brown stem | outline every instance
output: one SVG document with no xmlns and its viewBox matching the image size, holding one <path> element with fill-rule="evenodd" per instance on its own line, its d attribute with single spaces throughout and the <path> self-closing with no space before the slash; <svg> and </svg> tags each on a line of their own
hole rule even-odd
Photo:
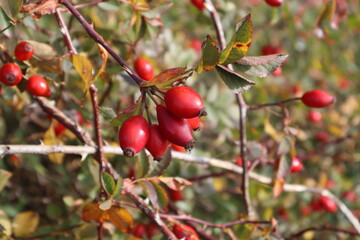
<svg viewBox="0 0 360 240">
<path fill-rule="evenodd" d="M 79 12 L 70 2 L 69 0 L 59 0 L 59 3 L 65 6 L 72 14 L 83 26 L 86 31 L 90 37 L 106 49 L 106 50 L 123 68 L 135 82 L 138 86 L 143 81 L 126 63 L 105 41 L 103 39 L 93 28 L 85 19 Z"/>
<path fill-rule="evenodd" d="M 77 52 L 71 40 L 71 38 L 67 27 L 64 21 L 59 9 L 57 8 L 55 12 L 55 16 L 59 25 L 61 33 L 62 33 L 65 40 L 65 43 L 68 49 L 69 54 L 77 54 Z"/>
<path fill-rule="evenodd" d="M 157 215 L 150 207 L 150 206 L 139 197 L 131 192 L 125 189 L 124 189 L 126 193 L 127 197 L 128 197 L 134 202 L 137 207 L 141 209 L 143 213 L 147 215 L 158 227 L 162 233 L 166 236 L 166 239 L 173 240 L 178 240 L 174 234 L 173 233 L 160 218 L 155 215 Z"/>
<path fill-rule="evenodd" d="M 98 240 L 102 240 L 103 232 L 103 223 L 98 223 L 97 227 L 98 239 Z"/>
<path fill-rule="evenodd" d="M 247 108 L 249 110 L 255 110 L 266 107 L 273 106 L 277 106 L 281 107 L 284 104 L 289 102 L 301 100 L 301 97 L 295 97 L 297 98 L 292 98 L 284 100 L 279 102 L 271 103 L 267 103 L 255 105 L 248 105 Z"/>
<path fill-rule="evenodd" d="M 360 233 L 358 233 L 354 231 L 343 229 L 337 227 L 326 225 L 322 225 L 324 226 L 313 227 L 309 227 L 302 230 L 284 239 L 288 240 L 293 239 L 298 239 L 305 233 L 309 231 L 328 231 L 333 232 L 344 233 L 355 237 L 356 236 L 360 236 Z"/>
</svg>

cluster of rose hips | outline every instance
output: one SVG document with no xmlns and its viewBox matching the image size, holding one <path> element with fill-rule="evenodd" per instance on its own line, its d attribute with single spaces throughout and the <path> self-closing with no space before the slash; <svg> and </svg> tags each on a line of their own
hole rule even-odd
<svg viewBox="0 0 360 240">
<path fill-rule="evenodd" d="M 190 226 L 185 224 L 175 224 L 172 229 L 172 231 L 177 238 L 187 240 L 199 240 L 199 237 L 195 230 Z M 146 235 L 149 239 L 158 233 L 159 233 L 159 229 L 153 224 L 151 223 L 146 225 L 142 224 L 137 224 L 133 232 L 133 236 L 137 237 L 138 238 L 142 238 Z"/>
<path fill-rule="evenodd" d="M 5 63 L 0 69 L 0 81 L 4 84 L 8 86 L 14 86 L 19 84 L 22 79 L 23 75 L 21 69 L 17 64 L 13 63 Z M 26 84 L 26 88 L 32 95 L 39 96 L 48 97 L 51 95 L 51 91 L 47 82 L 44 78 L 38 75 L 34 75 L 29 78 Z M 31 43 L 24 41 L 17 44 L 14 51 L 14 55 L 16 59 L 20 61 L 24 61 L 28 60 L 33 56 L 34 52 L 34 48 Z"/>
<path fill-rule="evenodd" d="M 164 93 L 164 104 L 158 104 L 156 107 L 156 112 L 158 124 L 149 124 L 146 119 L 139 115 L 128 118 L 121 126 L 118 134 L 119 142 L 125 156 L 131 157 L 145 148 L 149 151 L 156 160 L 162 157 L 170 143 L 183 147 L 187 150 L 191 150 L 195 144 L 192 131 L 199 129 L 200 123 L 200 117 L 206 115 L 204 104 L 199 94 L 191 88 L 184 86 L 177 86 L 172 88 Z"/>
</svg>

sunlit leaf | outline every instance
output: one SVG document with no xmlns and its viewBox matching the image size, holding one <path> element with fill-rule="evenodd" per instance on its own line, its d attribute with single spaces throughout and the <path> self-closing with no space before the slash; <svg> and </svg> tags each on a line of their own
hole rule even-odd
<svg viewBox="0 0 360 240">
<path fill-rule="evenodd" d="M 167 177 L 159 176 L 157 179 L 166 185 L 166 186 L 175 191 L 181 191 L 184 187 L 189 186 L 192 184 L 191 182 L 183 178 L 179 177 Z"/>
<path fill-rule="evenodd" d="M 216 68 L 216 69 L 220 77 L 228 87 L 231 90 L 237 93 L 240 93 L 249 90 L 256 83 L 252 81 L 229 69 L 223 66 L 219 65 Z"/>
<path fill-rule="evenodd" d="M 161 89 L 167 89 L 172 87 L 173 83 L 182 80 L 189 78 L 192 74 L 192 70 L 187 70 L 186 67 L 184 68 L 176 68 L 168 69 L 162 72 L 157 75 L 150 81 L 146 81 L 142 82 L 141 86 L 143 87 L 156 86 Z"/>
<path fill-rule="evenodd" d="M 110 122 L 112 126 L 121 126 L 123 122 L 124 122 L 129 118 L 139 113 L 141 108 L 141 103 L 142 97 L 138 97 L 140 98 L 133 104 L 129 106 L 123 111 L 121 112 Z"/>
<path fill-rule="evenodd" d="M 287 54 L 273 54 L 275 55 L 257 56 L 259 57 L 250 56 L 244 57 L 240 59 L 234 64 L 233 65 L 236 71 L 241 71 L 247 74 L 248 75 L 258 77 L 265 77 L 272 73 L 273 72 L 280 66 L 281 66 L 288 56 Z"/>
<path fill-rule="evenodd" d="M 125 233 L 131 233 L 133 230 L 134 226 L 134 222 L 133 218 L 129 212 L 125 209 L 123 208 L 119 208 L 113 207 L 107 211 L 107 213 L 109 217 L 109 221 L 111 221 L 118 230 Z"/>
<path fill-rule="evenodd" d="M 93 80 L 93 68 L 91 62 L 84 56 L 76 54 L 72 54 L 74 55 L 71 55 L 71 60 L 73 64 L 74 67 L 84 82 L 86 87 L 86 89 L 88 89 Z"/>
<path fill-rule="evenodd" d="M 252 26 L 251 15 L 249 14 L 241 20 L 240 21 L 237 25 L 236 30 L 233 36 L 231 41 L 228 43 L 226 47 L 221 53 L 219 62 L 224 65 L 232 63 L 236 61 L 245 56 L 250 45 L 252 40 Z"/>
<path fill-rule="evenodd" d="M 23 0 L 0 0 L 0 5 L 3 10 L 10 19 L 14 20 L 15 18 L 18 14 L 22 6 L 23 2 Z"/>
<path fill-rule="evenodd" d="M 141 178 L 145 176 L 149 171 L 150 164 L 149 163 L 149 159 L 145 152 L 146 151 L 141 151 L 139 155 L 137 157 L 137 178 Z"/>
<path fill-rule="evenodd" d="M 0 193 L 6 185 L 8 181 L 12 175 L 12 173 L 3 169 L 0 169 Z"/>
<path fill-rule="evenodd" d="M 13 227 L 14 235 L 17 237 L 22 237 L 26 236 L 35 231 L 39 223 L 40 218 L 38 213 L 33 211 L 25 211 L 27 212 L 23 212 L 16 215 L 13 221 Z"/>
<path fill-rule="evenodd" d="M 219 62 L 219 58 L 220 56 L 219 51 L 216 45 L 216 42 L 212 40 L 212 38 L 208 35 L 206 39 L 203 44 L 202 56 L 196 70 L 200 74 L 203 70 L 208 71 L 214 68 Z"/>
<path fill-rule="evenodd" d="M 93 220 L 98 222 L 101 223 L 109 219 L 107 213 L 99 208 L 98 204 L 91 203 L 84 206 L 82 212 L 82 220 L 88 222 Z"/>
<path fill-rule="evenodd" d="M 49 129 L 45 132 L 44 136 L 43 141 L 45 145 L 59 145 L 63 144 L 63 143 L 58 136 L 56 136 L 53 126 L 51 125 Z M 53 162 L 57 164 L 62 164 L 63 159 L 65 155 L 64 153 L 50 153 L 52 154 L 48 154 L 49 159 Z"/>
<path fill-rule="evenodd" d="M 154 176 L 158 176 L 162 174 L 165 169 L 170 165 L 172 158 L 171 153 L 171 149 L 172 148 L 168 147 L 165 153 L 161 159 L 161 160 L 156 162 L 154 167 L 150 171 L 148 175 L 149 177 Z"/>
<path fill-rule="evenodd" d="M 101 175 L 101 180 L 106 192 L 110 195 L 112 195 L 115 189 L 115 181 L 113 177 L 108 173 L 107 172 L 103 172 Z"/>
</svg>

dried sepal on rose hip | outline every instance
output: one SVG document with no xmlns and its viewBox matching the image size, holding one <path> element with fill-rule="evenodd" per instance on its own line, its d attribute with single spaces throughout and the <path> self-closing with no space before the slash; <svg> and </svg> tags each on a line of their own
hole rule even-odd
<svg viewBox="0 0 360 240">
<path fill-rule="evenodd" d="M 34 48 L 32 44 L 28 42 L 24 41 L 19 43 L 18 43 L 15 48 L 14 51 L 15 58 L 21 61 L 29 60 L 33 55 L 34 53 Z"/>
<path fill-rule="evenodd" d="M 192 133 L 192 129 L 188 122 L 183 118 L 179 118 L 171 114 L 168 110 L 164 105 L 157 105 L 156 109 L 157 113 L 157 117 L 159 124 L 159 128 L 161 133 L 169 142 L 180 146 L 185 147 L 186 150 L 190 150 L 194 147 L 196 143 L 193 137 Z"/>
<path fill-rule="evenodd" d="M 16 85 L 21 81 L 22 77 L 23 76 L 20 68 L 17 64 L 11 63 L 7 63 L 3 65 L 0 70 L 0 81 L 4 84 L 8 86 L 12 86 Z"/>
<path fill-rule="evenodd" d="M 169 89 L 164 95 L 164 100 L 166 107 L 170 113 L 179 118 L 193 118 L 199 116 L 205 116 L 207 115 L 202 98 L 197 92 L 190 88 L 185 86 L 179 86 Z"/>
<path fill-rule="evenodd" d="M 128 157 L 132 157 L 144 149 L 149 139 L 150 132 L 149 130 L 149 126 L 146 120 L 141 116 L 134 116 L 127 119 L 121 126 L 119 130 L 118 135 L 119 144 L 124 153 L 124 155 Z"/>
<path fill-rule="evenodd" d="M 324 91 L 320 90 L 313 90 L 304 93 L 301 99 L 304 104 L 309 107 L 317 108 L 321 108 L 326 107 L 333 103 L 335 100 L 335 98 L 331 95 Z"/>
</svg>

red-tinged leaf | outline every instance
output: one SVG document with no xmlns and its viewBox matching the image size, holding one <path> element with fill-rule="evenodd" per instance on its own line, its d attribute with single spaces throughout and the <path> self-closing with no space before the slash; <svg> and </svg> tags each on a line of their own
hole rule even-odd
<svg viewBox="0 0 360 240">
<path fill-rule="evenodd" d="M 332 27 L 333 25 L 333 21 L 334 15 L 336 8 L 336 0 L 331 0 L 327 2 L 324 8 L 318 18 L 314 27 L 314 32 L 315 36 L 319 38 L 325 38 L 329 31 L 327 28 L 328 27 Z"/>
<path fill-rule="evenodd" d="M 189 186 L 192 184 L 191 182 L 183 178 L 177 177 L 165 177 L 159 176 L 157 179 L 166 185 L 166 186 L 175 191 L 181 191 L 184 187 Z"/>
<path fill-rule="evenodd" d="M 23 2 L 23 0 L 0 0 L 0 5 L 3 10 L 8 17 L 13 20 L 14 20 L 16 16 L 17 16 L 22 6 Z"/>
<path fill-rule="evenodd" d="M 241 20 L 240 21 L 237 25 L 236 30 L 231 40 L 226 47 L 222 52 L 220 56 L 219 62 L 224 65 L 232 63 L 236 61 L 245 56 L 251 43 L 252 39 L 252 27 L 251 14 L 249 14 Z"/>
<path fill-rule="evenodd" d="M 167 89 L 172 87 L 175 82 L 183 80 L 189 78 L 192 74 L 192 70 L 187 70 L 186 67 L 184 68 L 176 68 L 168 69 L 155 76 L 152 80 L 148 82 L 146 81 L 142 82 L 141 86 L 143 87 L 156 86 L 161 89 Z"/>
<path fill-rule="evenodd" d="M 283 189 L 285 182 L 283 178 L 276 178 L 273 183 L 273 197 L 276 198 L 282 193 L 284 189 Z"/>
<path fill-rule="evenodd" d="M 123 122 L 124 122 L 130 117 L 137 115 L 140 111 L 141 107 L 141 103 L 142 97 L 140 96 L 138 100 L 133 104 L 127 107 L 125 110 L 121 112 L 110 122 L 112 126 L 117 126 L 115 127 L 121 126 Z"/>
<path fill-rule="evenodd" d="M 252 81 L 229 69 L 221 65 L 217 65 L 216 69 L 220 77 L 228 87 L 228 88 L 236 93 L 240 93 L 249 90 L 256 83 Z"/>
<path fill-rule="evenodd" d="M 212 40 L 212 38 L 208 35 L 206 39 L 203 43 L 202 58 L 201 58 L 196 70 L 200 74 L 203 70 L 208 71 L 212 69 L 219 63 L 219 60 L 220 56 L 219 51 L 216 45 L 216 42 Z"/>
<path fill-rule="evenodd" d="M 43 16 L 47 14 L 53 14 L 58 6 L 59 5 L 58 0 L 43 0 L 36 3 L 31 3 L 27 4 L 22 7 L 21 12 L 30 14 L 35 20 L 37 20 Z"/>
<path fill-rule="evenodd" d="M 233 65 L 236 71 L 241 71 L 247 74 L 248 75 L 258 77 L 265 77 L 272 73 L 273 72 L 280 66 L 281 66 L 288 56 L 287 54 L 275 54 L 271 55 L 261 56 L 254 57 L 256 56 L 252 56 L 244 57 L 240 59 Z"/>
</svg>

